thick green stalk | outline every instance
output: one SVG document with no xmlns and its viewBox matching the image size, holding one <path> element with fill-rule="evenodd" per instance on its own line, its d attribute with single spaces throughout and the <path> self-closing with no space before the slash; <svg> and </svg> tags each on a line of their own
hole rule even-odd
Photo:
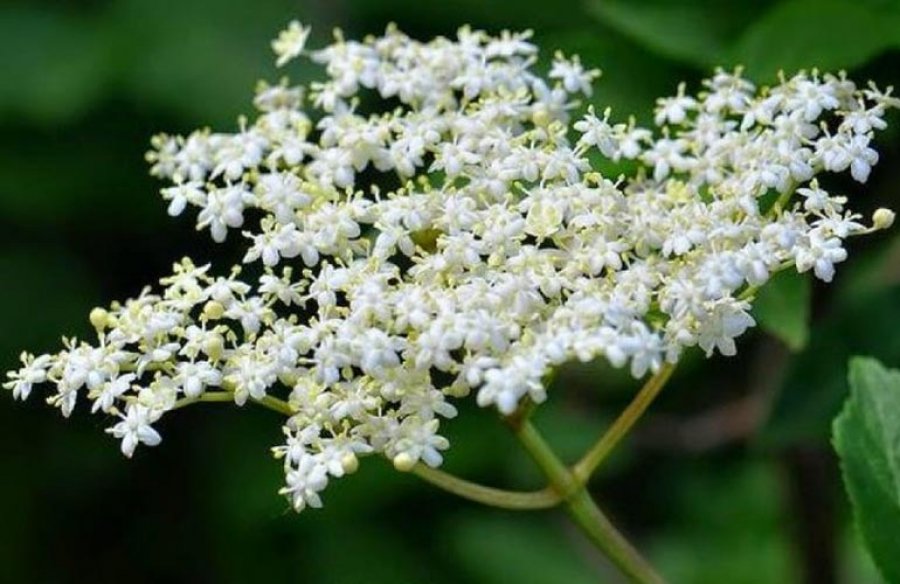
<svg viewBox="0 0 900 584">
<path fill-rule="evenodd" d="M 608 559 L 634 584 L 663 584 L 664 580 L 612 524 L 591 498 L 584 486 L 556 455 L 529 421 L 522 420 L 512 426 L 517 437 L 563 499 L 566 511 L 573 521 Z"/>
</svg>

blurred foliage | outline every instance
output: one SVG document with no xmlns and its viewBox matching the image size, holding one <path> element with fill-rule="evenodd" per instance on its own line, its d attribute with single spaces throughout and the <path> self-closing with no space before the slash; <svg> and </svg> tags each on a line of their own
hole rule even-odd
<svg viewBox="0 0 900 584">
<path fill-rule="evenodd" d="M 759 291 L 753 304 L 753 313 L 756 317 L 761 328 L 781 339 L 792 351 L 801 350 L 807 343 L 809 335 L 809 317 L 811 293 L 811 274 L 798 274 L 792 271 L 785 271 L 775 276 Z"/>
<path fill-rule="evenodd" d="M 651 547 L 662 571 L 674 582 L 690 582 L 700 584 L 718 584 L 725 578 L 732 584 L 753 584 L 761 582 L 797 582 L 796 566 L 792 564 L 790 534 L 783 529 L 788 511 L 783 508 L 777 470 L 771 463 L 750 458 L 736 463 L 724 462 L 716 467 L 688 464 L 687 472 L 676 474 L 676 481 L 667 487 L 672 510 L 671 525 L 663 527 L 651 540 Z M 698 561 L 698 552 L 704 561 Z"/>
<path fill-rule="evenodd" d="M 259 0 L 255 2 L 116 0 L 3 0 L 0 11 L 0 262 L 0 366 L 11 367 L 20 349 L 52 349 L 61 334 L 85 334 L 90 307 L 136 294 L 184 254 L 210 259 L 212 246 L 184 220 L 169 221 L 142 158 L 152 134 L 205 126 L 233 128 L 240 112 L 247 112 L 256 79 L 278 80 L 267 43 L 293 17 L 314 24 L 313 46 L 339 25 L 352 36 L 378 30 L 393 20 L 416 38 L 450 34 L 465 23 L 491 30 L 533 28 L 545 67 L 555 48 L 580 54 L 584 63 L 604 69 L 591 102 L 617 119 L 650 120 L 655 97 L 674 92 L 680 80 L 693 87 L 716 66 L 744 65 L 749 77 L 771 82 L 779 69 L 846 68 L 854 79 L 896 83 L 900 42 L 900 3 L 895 0 L 646 0 L 557 0 L 461 0 L 437 2 L 398 0 Z M 24 405 L 0 399 L 0 465 L 0 580 L 7 582 L 120 582 L 241 582 L 616 582 L 603 563 L 555 513 L 518 514 L 481 508 L 436 491 L 374 459 L 327 491 L 325 509 L 296 516 L 276 494 L 283 476 L 267 450 L 281 437 L 268 412 L 199 406 L 167 421 L 164 444 L 126 464 L 98 420 L 77 414 L 66 424 L 36 400 Z M 850 262 L 829 288 L 807 278 L 780 277 L 762 294 L 755 313 L 763 330 L 743 340 L 740 357 L 727 361 L 690 353 L 660 402 L 599 476 L 593 488 L 602 504 L 675 583 L 801 582 L 813 573 L 799 534 L 811 528 L 785 492 L 795 470 L 783 461 L 796 448 L 811 449 L 833 466 L 827 453 L 829 424 L 847 394 L 846 361 L 854 353 L 875 355 L 890 367 L 900 365 L 900 239 L 881 236 L 853 243 Z M 636 384 L 624 374 L 601 364 L 564 367 L 536 421 L 567 459 L 575 459 L 626 403 Z M 446 426 L 453 443 L 446 467 L 461 475 L 509 487 L 538 488 L 540 478 L 492 415 L 467 403 L 460 418 Z M 836 543 L 834 582 L 877 583 L 871 563 L 857 545 L 836 480 L 818 487 L 838 510 L 826 536 Z M 900 146 L 895 128 L 878 142 L 883 160 L 865 187 L 838 181 L 824 186 L 856 196 L 852 207 L 863 212 L 896 203 L 900 185 Z M 763 399 L 770 414 L 748 425 L 731 418 L 706 426 L 698 423 L 749 397 Z M 308 79 L 314 70 L 302 64 L 289 70 L 295 79 Z M 700 426 L 722 434 L 693 436 Z"/>
<path fill-rule="evenodd" d="M 714 0 L 652 0 L 640 3 L 623 0 L 591 0 L 589 5 L 598 18 L 645 46 L 665 57 L 702 67 L 743 65 L 750 77 L 766 80 L 782 69 L 787 72 L 803 68 L 818 68 L 825 71 L 855 68 L 887 50 L 900 47 L 900 7 L 890 0 L 786 0 L 779 2 L 770 0 L 729 2 L 726 6 Z"/>
<path fill-rule="evenodd" d="M 855 283 L 857 279 L 876 277 L 869 274 L 874 266 L 863 266 L 869 269 L 849 273 L 838 283 L 833 304 L 818 320 L 812 329 L 810 344 L 789 363 L 785 370 L 783 386 L 775 401 L 768 426 L 761 436 L 762 443 L 778 446 L 814 441 L 825 441 L 829 434 L 832 420 L 836 416 L 847 393 L 847 358 L 852 355 L 869 355 L 891 364 L 900 363 L 900 336 L 896 333 L 900 318 L 900 286 L 887 279 L 868 283 Z M 844 287 L 854 287 L 853 294 L 843 292 Z M 894 259 L 888 255 L 885 259 Z"/>
</svg>

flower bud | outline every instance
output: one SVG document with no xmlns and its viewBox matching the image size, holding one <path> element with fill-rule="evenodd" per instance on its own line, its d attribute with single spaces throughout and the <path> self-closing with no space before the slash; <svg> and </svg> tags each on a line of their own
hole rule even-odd
<svg viewBox="0 0 900 584">
<path fill-rule="evenodd" d="M 216 301 L 208 301 L 204 307 L 203 312 L 203 317 L 207 320 L 218 320 L 224 315 L 225 309 L 223 305 Z"/>
<path fill-rule="evenodd" d="M 874 212 L 872 218 L 874 230 L 882 230 L 890 228 L 893 224 L 895 219 L 895 214 L 892 210 L 885 208 L 879 208 Z"/>
<path fill-rule="evenodd" d="M 208 340 L 204 344 L 204 351 L 212 360 L 216 361 L 220 359 L 224 350 L 224 340 L 221 335 L 215 334 L 217 335 L 210 336 Z"/>
<path fill-rule="evenodd" d="M 107 310 L 97 307 L 90 312 L 89 319 L 91 323 L 98 332 L 102 331 L 110 325 L 110 316 Z"/>
<path fill-rule="evenodd" d="M 535 109 L 532 115 L 532 122 L 535 126 L 540 127 L 546 127 L 552 120 L 550 113 L 546 107 L 540 107 Z"/>
<path fill-rule="evenodd" d="M 341 465 L 343 469 L 346 474 L 353 474 L 358 470 L 359 464 L 358 458 L 356 456 L 353 452 L 347 452 L 341 459 Z M 395 460 L 395 466 L 396 464 L 396 458 Z"/>
<path fill-rule="evenodd" d="M 416 464 L 417 461 L 409 454 L 405 452 L 401 452 L 394 457 L 392 461 L 395 469 L 401 472 L 410 472 Z"/>
</svg>

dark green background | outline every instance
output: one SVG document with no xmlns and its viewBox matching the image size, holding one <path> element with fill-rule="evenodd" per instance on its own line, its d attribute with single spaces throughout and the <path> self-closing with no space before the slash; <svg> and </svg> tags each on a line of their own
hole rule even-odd
<svg viewBox="0 0 900 584">
<path fill-rule="evenodd" d="M 239 113 L 248 112 L 256 79 L 278 80 L 268 42 L 291 17 L 315 25 L 312 46 L 326 42 L 330 27 L 340 25 L 352 36 L 379 31 L 391 20 L 417 38 L 450 33 L 465 22 L 491 30 L 533 28 L 546 59 L 556 48 L 579 53 L 586 64 L 604 69 L 592 101 L 613 107 L 613 118 L 648 120 L 655 97 L 673 92 L 681 79 L 693 87 L 717 65 L 744 64 L 752 79 L 770 83 L 779 68 L 848 69 L 858 81 L 900 82 L 900 7 L 893 1 L 863 0 L 704 1 L 382 0 L 224 2 L 215 0 L 4 0 L 0 7 L 0 366 L 12 367 L 19 350 L 55 350 L 61 334 L 88 334 L 86 315 L 93 306 L 136 294 L 185 253 L 225 268 L 235 250 L 213 248 L 187 218 L 169 220 L 142 158 L 152 133 L 189 131 L 202 125 L 230 131 Z M 277 494 L 283 471 L 267 450 L 281 439 L 278 422 L 269 412 L 203 405 L 166 417 L 163 444 L 126 461 L 102 430 L 108 421 L 78 413 L 66 423 L 37 399 L 23 405 L 0 399 L 0 583 L 163 582 L 492 583 L 614 582 L 618 581 L 557 512 L 519 514 L 477 507 L 392 471 L 381 460 L 365 460 L 358 474 L 329 486 L 324 510 L 294 514 Z M 674 583 L 720 584 L 800 582 L 863 584 L 879 581 L 856 541 L 828 438 L 829 423 L 846 392 L 846 359 L 852 353 L 874 354 L 893 366 L 900 364 L 900 248 L 890 233 L 851 243 L 851 259 L 829 288 L 800 279 L 781 282 L 764 302 L 787 315 L 809 312 L 812 326 L 806 347 L 793 352 L 760 330 L 744 338 L 740 357 L 730 360 L 690 360 L 633 436 L 591 486 L 602 505 Z M 578 457 L 627 400 L 635 383 L 599 365 L 564 370 L 536 421 L 567 459 Z M 447 428 L 454 445 L 447 457 L 448 469 L 496 485 L 538 487 L 540 480 L 490 413 L 469 407 Z M 853 207 L 865 212 L 900 200 L 900 142 L 893 128 L 877 139 L 883 160 L 864 189 L 844 179 L 828 179 L 827 185 L 853 197 Z M 313 73 L 303 64 L 287 69 L 298 80 Z"/>
</svg>

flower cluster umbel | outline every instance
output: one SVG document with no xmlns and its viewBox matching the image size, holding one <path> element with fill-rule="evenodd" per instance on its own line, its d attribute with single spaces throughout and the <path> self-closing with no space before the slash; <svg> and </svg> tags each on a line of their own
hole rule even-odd
<svg viewBox="0 0 900 584">
<path fill-rule="evenodd" d="M 155 137 L 151 172 L 171 184 L 161 190 L 173 216 L 197 208 L 197 229 L 208 229 L 213 239 L 246 238 L 245 264 L 222 276 L 185 258 L 161 281 L 162 289 L 90 314 L 99 339 L 93 344 L 68 338 L 58 355 L 23 355 L 23 366 L 4 386 L 25 400 L 36 383 L 56 386 L 48 401 L 68 417 L 80 398 L 90 400 L 92 411 L 116 416 L 111 432 L 129 457 L 137 445 L 161 442 L 154 426 L 167 411 L 213 395 L 241 404 L 282 395 L 289 407 L 284 444 L 273 449 L 284 462 L 287 494 L 296 509 L 321 506 L 320 493 L 331 479 L 355 470 L 360 455 L 379 452 L 404 471 L 419 463 L 438 466 L 449 443 L 440 433 L 440 420 L 457 415 L 452 400 L 474 393 L 477 403 L 510 415 L 524 399 L 545 400 L 544 375 L 563 362 L 603 358 L 639 378 L 677 360 L 687 346 L 732 356 L 737 337 L 755 322 L 748 313 L 753 291 L 780 269 L 791 268 L 831 281 L 836 264 L 846 259 L 845 237 L 889 226 L 893 213 L 880 209 L 871 228 L 815 180 L 820 173 L 846 171 L 864 183 L 878 157 L 870 143 L 896 99 L 872 86 L 860 89 L 843 75 L 799 74 L 772 87 L 757 88 L 739 72 L 717 71 L 694 96 L 679 87 L 676 96 L 658 100 L 654 131 L 578 106 L 600 73 L 558 53 L 546 77 L 535 72 L 537 50 L 528 33 L 495 36 L 463 27 L 456 36 L 419 43 L 390 26 L 384 35 L 351 42 L 336 32 L 334 43 L 319 51 L 305 49 L 309 29 L 295 22 L 272 44 L 281 66 L 302 55 L 323 66 L 327 77 L 305 86 L 259 84 L 254 103 L 260 114 L 233 134 L 198 131 L 186 137 Z M 637 170 L 612 180 L 596 171 L 591 162 L 604 158 Z"/>
</svg>

